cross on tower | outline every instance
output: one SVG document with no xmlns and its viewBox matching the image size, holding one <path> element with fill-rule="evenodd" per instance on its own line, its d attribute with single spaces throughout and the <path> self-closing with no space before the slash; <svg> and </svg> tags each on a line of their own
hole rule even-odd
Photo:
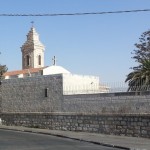
<svg viewBox="0 0 150 150">
<path fill-rule="evenodd" d="M 52 59 L 54 67 L 55 65 L 56 67 L 56 59 L 55 55 Z"/>
<path fill-rule="evenodd" d="M 31 21 L 32 27 L 34 26 L 34 21 Z"/>
</svg>

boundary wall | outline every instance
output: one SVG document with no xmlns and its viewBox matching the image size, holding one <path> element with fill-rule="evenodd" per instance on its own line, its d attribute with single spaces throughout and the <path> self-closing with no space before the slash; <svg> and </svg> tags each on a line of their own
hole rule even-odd
<svg viewBox="0 0 150 150">
<path fill-rule="evenodd" d="M 85 94 L 63 95 L 63 79 L 61 74 L 54 75 L 40 76 L 34 77 L 22 78 L 3 80 L 0 89 L 0 112 L 58 112 L 63 112 L 84 113 L 150 113 L 150 91 L 144 92 L 133 92 L 111 93 L 87 94 Z"/>
<path fill-rule="evenodd" d="M 68 112 L 85 113 L 83 112 L 90 113 L 150 113 L 150 92 L 148 91 L 146 92 L 132 92 L 112 93 L 108 93 L 92 94 L 88 94 L 68 95 L 64 95 L 63 98 L 63 107 L 62 111 L 64 112 Z"/>
<path fill-rule="evenodd" d="M 2 95 L 1 88 L 2 90 L 1 82 L 0 80 L 0 114 L 2 110 Z"/>
<path fill-rule="evenodd" d="M 97 114 L 85 114 L 63 113 L 3 113 L 2 115 L 1 113 L 2 123 L 3 125 L 14 126 L 21 126 L 39 128 L 44 128 L 54 130 L 64 130 L 80 132 L 84 132 L 101 133 L 106 134 L 121 135 L 126 136 L 141 137 L 150 138 L 150 128 L 149 130 L 150 122 L 150 114 Z"/>
</svg>

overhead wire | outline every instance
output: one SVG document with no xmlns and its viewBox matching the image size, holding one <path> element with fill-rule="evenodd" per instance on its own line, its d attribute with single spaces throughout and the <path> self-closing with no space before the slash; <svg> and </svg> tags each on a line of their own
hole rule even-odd
<svg viewBox="0 0 150 150">
<path fill-rule="evenodd" d="M 45 17 L 43 16 L 75 16 L 90 15 L 97 15 L 112 14 L 127 13 L 132 13 L 145 12 L 149 12 L 150 10 L 150 9 L 139 9 L 137 10 L 128 10 L 114 11 L 98 12 L 85 12 L 81 13 L 83 12 L 79 13 L 45 13 L 25 14 L 26 13 L 22 14 L 9 13 L 1 14 L 0 15 L 1 16 L 9 16 L 7 17 L 11 16 L 9 17 L 13 16 L 11 17 L 16 16 L 22 16 L 26 17 L 30 16 L 34 16 L 36 17 L 41 16 Z"/>
</svg>

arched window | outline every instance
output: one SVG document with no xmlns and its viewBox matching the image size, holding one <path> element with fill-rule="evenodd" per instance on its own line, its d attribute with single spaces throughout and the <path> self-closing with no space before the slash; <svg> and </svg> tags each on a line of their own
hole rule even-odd
<svg viewBox="0 0 150 150">
<path fill-rule="evenodd" d="M 30 56 L 28 55 L 27 54 L 26 59 L 27 66 L 30 66 Z"/>
<path fill-rule="evenodd" d="M 38 58 L 38 65 L 41 65 L 41 55 L 39 55 Z"/>
</svg>

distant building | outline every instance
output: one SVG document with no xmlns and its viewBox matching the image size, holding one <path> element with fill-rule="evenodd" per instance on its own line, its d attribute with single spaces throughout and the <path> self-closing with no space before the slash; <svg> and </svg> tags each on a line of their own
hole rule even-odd
<svg viewBox="0 0 150 150">
<path fill-rule="evenodd" d="M 44 66 L 44 52 L 45 48 L 43 44 L 39 41 L 39 36 L 34 27 L 31 27 L 31 28 L 27 35 L 27 39 L 25 43 L 23 44 L 21 48 L 22 56 L 22 70 L 13 71 L 7 72 L 4 75 L 5 79 L 23 78 L 30 77 L 40 76 L 45 75 L 49 75 L 62 74 L 63 80 L 63 93 L 66 94 L 76 94 L 95 93 L 99 93 L 108 92 L 109 88 L 105 86 L 100 85 L 99 81 L 99 77 L 95 76 L 79 75 L 73 74 L 61 66 L 57 66 L 56 63 L 56 59 L 54 55 L 53 61 L 53 65 L 49 66 Z"/>
</svg>

